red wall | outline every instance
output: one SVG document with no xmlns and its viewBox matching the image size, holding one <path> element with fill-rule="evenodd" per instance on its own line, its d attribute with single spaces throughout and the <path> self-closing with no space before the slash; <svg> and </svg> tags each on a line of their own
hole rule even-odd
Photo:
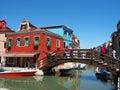
<svg viewBox="0 0 120 90">
<path fill-rule="evenodd" d="M 3 19 L 1 22 L 0 20 L 0 29 L 6 29 L 7 27 L 6 28 L 6 23 Z M 4 26 L 2 26 L 2 23 L 4 23 Z"/>
<path fill-rule="evenodd" d="M 63 50 L 64 48 L 64 44 L 63 39 L 57 38 L 53 36 L 49 36 L 45 34 L 39 33 L 41 34 L 23 34 L 10 36 L 6 37 L 8 38 L 13 38 L 13 42 L 12 47 L 7 49 L 6 51 L 9 52 L 40 52 L 39 60 L 40 59 L 44 57 L 45 57 L 46 54 L 44 54 L 48 51 L 53 52 L 57 50 L 56 43 L 56 39 L 59 39 L 60 41 L 60 50 Z M 24 41 L 24 37 L 26 37 L 29 36 L 30 38 L 30 42 L 29 46 L 23 46 L 25 45 L 17 46 L 16 45 L 16 38 L 18 38 L 18 37 L 22 39 L 23 43 Z M 39 49 L 34 49 L 33 41 L 33 37 L 35 36 L 40 36 L 40 44 L 38 48 Z M 46 37 L 50 37 L 51 39 L 51 47 L 49 51 L 46 45 Z"/>
</svg>

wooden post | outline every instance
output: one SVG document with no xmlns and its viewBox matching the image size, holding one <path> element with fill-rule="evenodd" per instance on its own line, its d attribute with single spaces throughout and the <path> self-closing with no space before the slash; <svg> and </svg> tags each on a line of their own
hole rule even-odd
<svg viewBox="0 0 120 90">
<path fill-rule="evenodd" d="M 74 55 L 73 50 L 72 48 L 70 53 L 71 57 L 71 61 L 73 62 L 73 55 L 74 57 L 73 53 Z"/>
<path fill-rule="evenodd" d="M 91 51 L 91 65 L 93 62 L 93 49 L 89 50 Z"/>
</svg>

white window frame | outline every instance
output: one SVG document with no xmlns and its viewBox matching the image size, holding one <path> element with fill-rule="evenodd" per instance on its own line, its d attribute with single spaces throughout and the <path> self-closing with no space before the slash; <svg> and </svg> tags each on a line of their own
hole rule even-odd
<svg viewBox="0 0 120 90">
<path fill-rule="evenodd" d="M 35 46 L 35 38 L 38 37 L 39 38 L 38 45 L 40 44 L 40 36 L 34 36 L 33 39 L 33 43 Z"/>
<path fill-rule="evenodd" d="M 46 46 L 49 47 L 51 46 L 51 38 L 50 37 L 46 37 Z M 49 39 L 49 43 L 48 45 L 47 39 Z"/>
<path fill-rule="evenodd" d="M 30 37 L 28 36 L 26 37 L 24 37 L 24 46 L 28 46 L 30 43 Z M 28 40 L 26 44 L 25 41 L 26 43 L 26 38 L 28 38 Z"/>
<path fill-rule="evenodd" d="M 8 38 L 8 45 L 6 46 L 11 47 L 12 47 L 13 39 L 14 38 Z M 12 42 L 9 41 L 10 39 L 11 41 Z M 9 46 L 9 44 L 10 44 L 10 45 Z"/>
<path fill-rule="evenodd" d="M 60 40 L 58 38 L 56 41 L 56 47 L 59 48 L 60 48 Z"/>
<path fill-rule="evenodd" d="M 17 37 L 16 40 L 16 46 L 21 46 L 21 41 L 22 41 L 21 37 Z M 19 44 L 17 40 L 20 39 Z"/>
</svg>

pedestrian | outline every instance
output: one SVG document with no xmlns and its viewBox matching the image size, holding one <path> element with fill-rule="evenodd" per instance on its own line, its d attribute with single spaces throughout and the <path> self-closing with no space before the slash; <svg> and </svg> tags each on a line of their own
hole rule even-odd
<svg viewBox="0 0 120 90">
<path fill-rule="evenodd" d="M 104 59 L 104 55 L 102 55 L 106 53 L 106 51 L 105 47 L 101 46 L 100 51 L 101 54 L 99 55 L 102 57 L 100 57 L 103 61 Z"/>
<path fill-rule="evenodd" d="M 68 55 L 70 51 L 68 46 L 66 46 L 64 54 L 65 59 L 66 58 L 68 58 Z"/>
<path fill-rule="evenodd" d="M 116 58 L 116 51 L 114 49 L 112 52 L 113 58 L 117 59 Z"/>
<path fill-rule="evenodd" d="M 106 52 L 105 46 L 104 48 L 102 45 L 101 50 L 101 54 L 105 54 Z"/>
</svg>

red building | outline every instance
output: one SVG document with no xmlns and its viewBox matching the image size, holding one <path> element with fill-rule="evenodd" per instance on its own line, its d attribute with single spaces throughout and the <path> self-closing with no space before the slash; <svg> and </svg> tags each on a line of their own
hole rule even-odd
<svg viewBox="0 0 120 90">
<path fill-rule="evenodd" d="M 63 38 L 60 36 L 49 31 L 38 28 L 32 25 L 29 21 L 25 20 L 24 19 L 21 23 L 17 33 L 15 33 L 7 34 L 7 47 L 6 51 L 7 51 L 4 55 L 5 58 L 6 56 L 6 66 L 12 66 L 17 67 L 15 66 L 22 67 L 28 67 L 29 65 L 29 63 L 33 63 L 36 64 L 37 60 L 40 60 L 46 56 L 46 52 L 53 52 L 57 50 L 62 50 L 64 49 L 64 45 Z"/>
</svg>

